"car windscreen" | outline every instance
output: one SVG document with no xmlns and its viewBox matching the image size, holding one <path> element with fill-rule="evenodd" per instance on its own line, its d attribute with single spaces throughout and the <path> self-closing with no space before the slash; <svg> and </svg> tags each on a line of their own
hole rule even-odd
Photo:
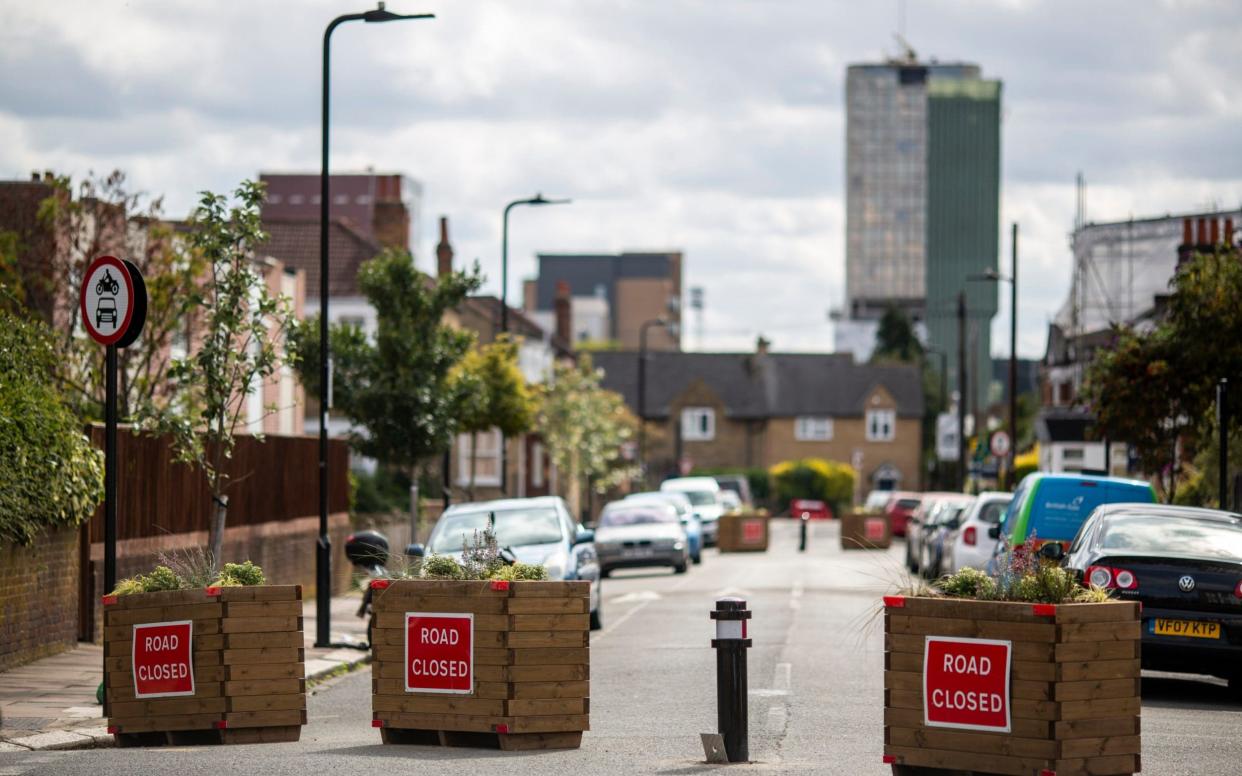
<svg viewBox="0 0 1242 776">
<path fill-rule="evenodd" d="M 1242 525 L 1168 515 L 1119 515 L 1106 517 L 1099 541 L 1100 550 L 1112 552 L 1134 552 L 1242 561 Z"/>
<path fill-rule="evenodd" d="M 679 515 L 689 511 L 684 502 L 656 497 L 626 497 L 624 500 L 627 506 L 634 505 L 655 505 L 658 507 L 671 506 Z"/>
<path fill-rule="evenodd" d="M 1067 541 L 1074 537 L 1088 515 L 1098 506 L 1105 503 L 1148 502 L 1152 500 L 1150 487 L 1145 485 L 1122 483 L 1107 483 L 1090 480 L 1048 479 L 1040 482 L 1030 497 L 1029 512 L 1024 539 L 1034 535 L 1037 539 Z M 1012 532 L 1011 521 L 1007 521 L 1006 532 Z"/>
<path fill-rule="evenodd" d="M 920 505 L 920 501 L 916 499 L 899 499 L 896 503 L 896 508 L 903 510 L 911 510 L 915 509 Z"/>
<path fill-rule="evenodd" d="M 437 554 L 448 554 L 460 552 L 465 544 L 473 541 L 475 531 L 482 532 L 488 525 L 490 515 L 495 514 L 495 531 L 499 547 L 512 547 L 528 545 L 554 543 L 562 540 L 561 522 L 555 508 L 531 508 L 491 512 L 481 511 L 453 514 L 442 517 L 436 528 L 434 540 L 430 549 Z"/>
<path fill-rule="evenodd" d="M 715 492 L 704 490 L 700 491 L 677 491 L 683 493 L 689 498 L 692 505 L 697 506 L 713 505 L 717 504 L 717 496 Z"/>
<path fill-rule="evenodd" d="M 979 511 L 978 519 L 982 522 L 993 524 L 999 523 L 1001 517 L 1005 512 L 1008 506 L 1009 502 L 1005 501 L 992 501 L 984 504 Z"/>
<path fill-rule="evenodd" d="M 658 509 L 626 508 L 622 509 L 605 510 L 600 518 L 600 527 L 608 527 L 650 524 L 674 524 L 678 522 L 675 512 L 667 508 Z"/>
</svg>

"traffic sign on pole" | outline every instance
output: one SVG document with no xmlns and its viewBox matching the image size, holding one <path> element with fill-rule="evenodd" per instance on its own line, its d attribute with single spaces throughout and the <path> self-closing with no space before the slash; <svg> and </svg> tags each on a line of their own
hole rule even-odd
<svg viewBox="0 0 1242 776">
<path fill-rule="evenodd" d="M 990 442 L 990 451 L 993 456 L 997 458 L 1006 458 L 1010 452 L 1011 446 L 1011 441 L 1008 434 L 1002 430 L 997 430 L 992 434 Z"/>
</svg>

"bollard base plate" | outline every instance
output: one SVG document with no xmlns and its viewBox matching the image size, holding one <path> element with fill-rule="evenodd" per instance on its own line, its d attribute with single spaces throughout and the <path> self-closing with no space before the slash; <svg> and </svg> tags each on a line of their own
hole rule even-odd
<svg viewBox="0 0 1242 776">
<path fill-rule="evenodd" d="M 701 739 L 705 755 L 706 762 L 712 764 L 726 764 L 729 762 L 726 751 L 723 736 L 717 733 L 701 733 Z"/>
</svg>

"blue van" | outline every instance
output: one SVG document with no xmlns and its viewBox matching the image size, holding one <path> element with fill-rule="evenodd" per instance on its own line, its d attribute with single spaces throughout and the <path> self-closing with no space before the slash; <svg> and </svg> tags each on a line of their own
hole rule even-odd
<svg viewBox="0 0 1242 776">
<path fill-rule="evenodd" d="M 1071 474 L 1032 473 L 1023 479 L 1000 523 L 998 551 L 1022 544 L 1033 534 L 1038 545 L 1056 541 L 1067 547 L 1091 512 L 1100 504 L 1121 503 L 1154 503 L 1156 499 L 1154 490 L 1149 482 L 1112 477 Z"/>
</svg>

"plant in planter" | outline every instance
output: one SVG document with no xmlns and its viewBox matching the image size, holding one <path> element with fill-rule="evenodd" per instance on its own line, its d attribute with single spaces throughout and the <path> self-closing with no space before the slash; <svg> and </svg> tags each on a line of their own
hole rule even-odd
<svg viewBox="0 0 1242 776">
<path fill-rule="evenodd" d="M 939 581 L 940 595 L 885 596 L 885 762 L 891 763 L 895 774 L 970 772 L 994 774 L 1132 774 L 1140 771 L 1140 629 L 1137 603 L 1110 600 L 1104 590 L 1083 588 L 1064 570 L 1033 554 L 1033 542 L 1006 555 L 996 576 L 968 569 Z"/>
<path fill-rule="evenodd" d="M 301 586 L 266 585 L 262 569 L 250 562 L 224 564 L 218 574 L 209 573 L 213 565 L 202 552 L 177 558 L 161 557 L 162 563 L 150 572 L 121 581 L 113 593 L 104 597 L 104 635 L 105 711 L 119 746 L 173 743 L 248 743 L 297 740 L 306 721 Z"/>
<path fill-rule="evenodd" d="M 589 726 L 589 581 L 547 581 L 543 566 L 504 562 L 489 530 L 466 546 L 461 561 L 449 556 L 429 556 L 418 570 L 396 579 L 374 580 L 373 677 L 373 724 L 386 744 L 490 745 L 506 750 L 576 748 Z"/>
</svg>

